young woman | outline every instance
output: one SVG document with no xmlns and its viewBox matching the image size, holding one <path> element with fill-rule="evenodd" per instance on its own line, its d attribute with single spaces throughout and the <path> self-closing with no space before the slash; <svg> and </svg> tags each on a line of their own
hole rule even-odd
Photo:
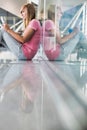
<svg viewBox="0 0 87 130">
<path fill-rule="evenodd" d="M 79 28 L 74 28 L 72 32 L 69 34 L 62 37 L 61 36 L 59 25 L 61 19 L 62 13 L 62 11 L 60 7 L 55 5 L 50 5 L 49 9 L 48 10 L 48 20 L 45 21 L 43 25 L 43 44 L 45 45 L 43 45 L 45 53 L 49 60 L 65 60 L 69 55 L 70 54 L 72 53 L 76 46 L 80 47 L 87 48 L 87 40 L 84 34 L 77 29 Z"/>
<path fill-rule="evenodd" d="M 19 59 L 25 59 L 32 60 L 32 59 L 35 55 L 36 54 L 39 47 L 40 42 L 40 38 L 41 28 L 39 21 L 35 19 L 35 10 L 34 6 L 30 3 L 26 4 L 22 6 L 20 11 L 23 19 L 24 25 L 24 30 L 22 34 L 23 35 L 19 35 L 19 34 L 15 32 L 11 29 L 10 28 L 8 24 L 3 24 L 3 27 L 0 33 L 0 40 L 2 40 L 3 39 L 6 45 L 12 53 L 13 52 L 18 58 Z"/>
</svg>

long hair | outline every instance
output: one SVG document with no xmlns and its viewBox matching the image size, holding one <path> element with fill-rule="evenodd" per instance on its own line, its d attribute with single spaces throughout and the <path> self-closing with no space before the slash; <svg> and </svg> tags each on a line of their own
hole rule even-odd
<svg viewBox="0 0 87 130">
<path fill-rule="evenodd" d="M 62 16 L 62 11 L 61 6 L 55 5 L 50 5 L 50 7 L 48 9 L 48 19 L 54 21 L 54 24 L 59 18 L 60 20 L 60 13 Z"/>
<path fill-rule="evenodd" d="M 28 14 L 28 18 L 24 20 L 24 26 L 26 27 L 32 19 L 35 19 L 36 15 L 35 17 L 36 13 L 35 15 L 35 9 L 33 4 L 29 3 L 24 5 L 23 5 L 21 9 L 21 12 L 25 7 L 27 10 Z"/>
<path fill-rule="evenodd" d="M 48 10 L 48 19 L 52 20 L 55 19 L 55 7 L 57 6 L 54 5 L 50 5 L 49 9 Z"/>
</svg>

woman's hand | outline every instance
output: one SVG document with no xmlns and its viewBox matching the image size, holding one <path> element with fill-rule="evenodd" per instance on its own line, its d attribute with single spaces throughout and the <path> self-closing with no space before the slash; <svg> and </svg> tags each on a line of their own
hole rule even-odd
<svg viewBox="0 0 87 130">
<path fill-rule="evenodd" d="M 3 24 L 3 29 L 6 31 L 10 30 L 10 28 L 8 24 Z"/>
</svg>

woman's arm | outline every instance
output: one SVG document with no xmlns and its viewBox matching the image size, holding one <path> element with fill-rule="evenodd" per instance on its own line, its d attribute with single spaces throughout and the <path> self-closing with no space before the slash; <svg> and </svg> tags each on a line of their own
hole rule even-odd
<svg viewBox="0 0 87 130">
<path fill-rule="evenodd" d="M 56 39 L 56 43 L 63 44 L 72 38 L 77 34 L 78 30 L 77 29 L 73 29 L 75 30 L 71 33 L 62 37 L 61 38 L 61 34 L 59 28 L 55 28 L 57 29 L 53 29 L 49 31 L 49 36 L 54 36 Z"/>
<path fill-rule="evenodd" d="M 75 28 L 72 33 L 69 34 L 62 37 L 61 36 L 60 30 L 58 28 L 56 34 L 57 43 L 63 44 L 72 38 L 78 33 L 78 29 L 76 28 Z"/>
<path fill-rule="evenodd" d="M 14 38 L 22 44 L 26 42 L 31 39 L 31 38 L 33 35 L 35 31 L 35 29 L 34 31 L 31 27 L 30 29 L 27 27 L 24 32 L 23 35 L 20 35 L 12 30 L 10 28 L 8 24 L 4 24 L 3 27 L 6 32 L 7 32 Z"/>
</svg>

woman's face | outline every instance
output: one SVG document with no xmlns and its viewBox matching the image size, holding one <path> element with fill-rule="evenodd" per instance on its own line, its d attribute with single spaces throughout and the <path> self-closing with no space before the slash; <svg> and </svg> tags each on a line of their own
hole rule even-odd
<svg viewBox="0 0 87 130">
<path fill-rule="evenodd" d="M 28 14 L 27 9 L 26 7 L 22 9 L 21 12 L 22 17 L 24 20 L 28 18 Z"/>
</svg>

